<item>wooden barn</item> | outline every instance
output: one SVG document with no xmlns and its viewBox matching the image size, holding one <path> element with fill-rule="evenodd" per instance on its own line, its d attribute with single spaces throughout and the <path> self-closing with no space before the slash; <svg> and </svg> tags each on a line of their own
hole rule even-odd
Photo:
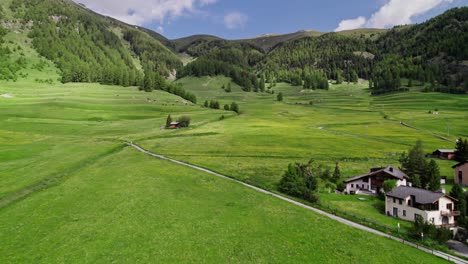
<svg viewBox="0 0 468 264">
<path fill-rule="evenodd" d="M 438 149 L 432 153 L 432 157 L 442 159 L 450 160 L 454 160 L 455 158 L 455 149 Z"/>
</svg>

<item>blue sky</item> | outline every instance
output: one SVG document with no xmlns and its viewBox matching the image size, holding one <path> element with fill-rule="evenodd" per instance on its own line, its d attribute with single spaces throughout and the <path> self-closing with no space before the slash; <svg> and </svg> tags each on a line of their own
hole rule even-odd
<svg viewBox="0 0 468 264">
<path fill-rule="evenodd" d="M 287 1 L 273 0 L 148 0 L 119 0 L 118 4 L 113 0 L 75 0 L 98 12 L 124 21 L 128 23 L 146 27 L 154 30 L 171 39 L 197 34 L 207 34 L 214 35 L 229 39 L 238 39 L 252 37 L 268 33 L 289 33 L 305 29 L 310 29 L 327 32 L 332 31 L 368 27 L 387 28 L 396 25 L 422 22 L 453 7 L 468 6 L 468 0 L 357 0 L 353 1 L 333 0 L 291 0 Z"/>
</svg>

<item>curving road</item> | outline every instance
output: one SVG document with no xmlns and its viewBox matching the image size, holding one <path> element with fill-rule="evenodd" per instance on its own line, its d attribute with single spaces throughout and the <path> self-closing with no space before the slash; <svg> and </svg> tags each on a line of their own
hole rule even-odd
<svg viewBox="0 0 468 264">
<path fill-rule="evenodd" d="M 176 160 L 157 154 L 151 152 L 132 142 L 127 142 L 125 143 L 141 152 L 153 157 L 171 162 L 198 170 L 228 180 L 238 183 L 262 193 L 273 196 L 284 201 L 317 213 L 352 227 L 366 231 L 380 236 L 389 238 L 431 254 L 458 264 L 468 264 L 468 261 L 462 259 L 445 253 L 440 251 L 429 249 L 387 234 L 382 232 L 357 223 L 348 220 L 329 213 L 304 204 L 283 196 L 260 188 L 246 183 L 216 172 L 184 162 Z"/>
</svg>

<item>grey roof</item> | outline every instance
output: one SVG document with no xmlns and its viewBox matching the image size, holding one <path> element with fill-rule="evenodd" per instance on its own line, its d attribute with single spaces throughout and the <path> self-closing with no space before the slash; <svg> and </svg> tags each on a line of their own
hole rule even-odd
<svg viewBox="0 0 468 264">
<path fill-rule="evenodd" d="M 370 173 L 353 177 L 345 181 L 345 183 L 351 182 L 366 177 L 371 177 L 383 172 L 384 172 L 392 177 L 400 180 L 409 178 L 406 174 L 397 168 L 391 166 L 387 166 L 387 167 L 381 169 Z"/>
<path fill-rule="evenodd" d="M 453 153 L 457 150 L 453 149 L 438 149 L 434 152 L 438 152 L 437 151 L 441 153 Z"/>
<path fill-rule="evenodd" d="M 433 192 L 428 190 L 417 188 L 405 186 L 400 186 L 385 194 L 387 196 L 402 199 L 404 199 L 412 195 L 415 196 L 415 202 L 421 204 L 431 204 L 437 201 L 442 197 L 446 197 L 452 200 L 456 201 L 457 200 L 443 193 L 439 192 Z"/>
<path fill-rule="evenodd" d="M 461 162 L 451 167 L 454 168 L 455 168 L 465 164 L 468 163 L 468 159 L 467 161 Z"/>
</svg>

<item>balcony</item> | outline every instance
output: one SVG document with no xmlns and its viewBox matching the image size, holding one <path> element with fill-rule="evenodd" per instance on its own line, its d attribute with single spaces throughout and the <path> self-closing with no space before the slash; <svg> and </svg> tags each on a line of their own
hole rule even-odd
<svg viewBox="0 0 468 264">
<path fill-rule="evenodd" d="M 441 215 L 444 216 L 450 217 L 453 216 L 460 216 L 460 211 L 441 211 Z"/>
<path fill-rule="evenodd" d="M 451 224 L 443 224 L 439 226 L 436 226 L 440 228 L 445 228 L 449 229 L 452 228 L 457 227 L 457 224 L 455 223 Z"/>
</svg>

